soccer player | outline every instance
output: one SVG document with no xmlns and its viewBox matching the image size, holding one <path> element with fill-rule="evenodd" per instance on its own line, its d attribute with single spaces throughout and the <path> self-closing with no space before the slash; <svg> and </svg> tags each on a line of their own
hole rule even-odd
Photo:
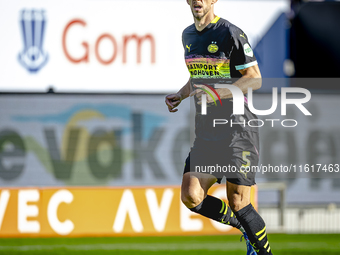
<svg viewBox="0 0 340 255">
<path fill-rule="evenodd" d="M 176 107 L 187 97 L 194 96 L 196 108 L 195 125 L 196 138 L 185 163 L 184 171 L 181 189 L 181 200 L 191 211 L 220 222 L 237 228 L 242 231 L 247 242 L 247 254 L 259 254 L 272 254 L 267 238 L 265 223 L 250 202 L 250 194 L 251 186 L 255 184 L 255 172 L 241 170 L 247 167 L 258 165 L 259 153 L 259 144 L 258 129 L 245 125 L 226 125 L 222 128 L 212 128 L 212 119 L 221 111 L 235 123 L 246 123 L 250 119 L 258 119 L 248 109 L 246 96 L 244 100 L 245 115 L 233 115 L 232 93 L 227 88 L 216 88 L 215 84 L 223 84 L 230 83 L 239 88 L 245 95 L 250 87 L 255 90 L 261 87 L 261 76 L 256 59 L 250 46 L 247 37 L 243 31 L 226 20 L 214 15 L 214 5 L 218 0 L 187 0 L 194 18 L 194 23 L 183 31 L 182 40 L 185 53 L 185 59 L 190 75 L 190 79 L 177 93 L 167 95 L 165 101 L 170 112 L 177 112 Z M 208 153 L 211 159 L 208 163 L 219 163 L 233 166 L 240 170 L 231 176 L 226 175 L 227 181 L 227 194 L 229 207 L 220 199 L 206 194 L 215 181 L 220 183 L 223 176 L 216 173 L 211 174 L 193 171 L 193 165 L 205 165 Z M 211 103 L 218 97 L 212 93 L 216 91 L 224 105 L 215 106 Z M 204 99 L 207 103 L 207 115 L 201 114 L 201 105 Z"/>
</svg>

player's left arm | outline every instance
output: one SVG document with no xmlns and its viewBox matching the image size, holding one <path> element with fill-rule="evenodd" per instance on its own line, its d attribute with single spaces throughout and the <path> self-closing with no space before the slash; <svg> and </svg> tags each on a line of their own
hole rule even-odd
<svg viewBox="0 0 340 255">
<path fill-rule="evenodd" d="M 249 93 L 248 92 L 248 88 L 252 88 L 254 90 L 261 88 L 262 84 L 262 79 L 260 71 L 258 66 L 256 63 L 256 65 L 249 67 L 248 68 L 239 70 L 239 71 L 242 75 L 242 77 L 236 81 L 233 85 L 236 86 L 242 90 L 243 94 Z M 222 100 L 223 97 L 224 99 L 233 97 L 229 89 L 226 89 L 222 88 L 220 89 L 216 89 Z"/>
<path fill-rule="evenodd" d="M 244 94 L 248 93 L 248 88 L 252 88 L 253 91 L 258 89 L 261 88 L 262 84 L 262 79 L 260 71 L 258 66 L 256 63 L 256 65 L 249 67 L 248 68 L 239 70 L 239 71 L 242 75 L 242 77 L 232 84 L 237 87 L 240 88 L 243 93 Z M 226 88 L 218 88 L 220 89 L 215 89 L 220 96 L 221 100 L 222 99 L 232 98 L 232 94 L 230 90 Z M 209 96 L 207 96 L 207 103 L 213 103 L 213 99 Z M 198 103 L 199 105 L 201 102 L 200 97 Z"/>
</svg>

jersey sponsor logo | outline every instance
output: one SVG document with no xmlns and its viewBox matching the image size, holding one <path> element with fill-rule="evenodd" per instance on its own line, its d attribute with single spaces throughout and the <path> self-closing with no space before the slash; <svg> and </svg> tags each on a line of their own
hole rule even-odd
<svg viewBox="0 0 340 255">
<path fill-rule="evenodd" d="M 20 23 L 24 47 L 23 51 L 19 53 L 18 60 L 22 66 L 32 73 L 39 71 L 46 63 L 48 59 L 47 53 L 43 51 L 43 46 L 46 23 L 45 14 L 44 10 L 25 10 L 25 9 L 21 11 L 21 17 Z"/>
<path fill-rule="evenodd" d="M 190 46 L 186 45 L 186 47 L 188 50 L 189 53 L 190 51 L 190 49 L 192 44 L 188 45 Z"/>
<path fill-rule="evenodd" d="M 200 57 L 198 58 L 194 56 L 196 55 L 191 55 L 186 58 L 186 64 L 188 69 L 190 73 L 191 78 L 230 78 L 230 70 L 229 63 L 230 63 L 229 59 L 224 59 L 209 57 L 209 56 L 205 58 Z"/>
<path fill-rule="evenodd" d="M 246 39 L 245 35 L 243 34 L 245 33 L 241 34 L 240 33 L 240 37 L 244 37 L 242 38 Z"/>
<path fill-rule="evenodd" d="M 219 48 L 216 44 L 216 42 L 212 42 L 208 47 L 207 50 L 211 53 L 213 53 L 217 52 Z"/>
<path fill-rule="evenodd" d="M 243 46 L 245 55 L 251 57 L 255 56 L 254 55 L 252 50 L 249 44 L 247 43 L 246 42 Z"/>
</svg>

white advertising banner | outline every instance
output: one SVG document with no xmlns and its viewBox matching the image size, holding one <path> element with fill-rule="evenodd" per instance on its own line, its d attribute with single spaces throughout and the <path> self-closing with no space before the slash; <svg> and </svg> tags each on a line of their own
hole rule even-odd
<svg viewBox="0 0 340 255">
<path fill-rule="evenodd" d="M 158 92 L 174 91 L 185 84 L 189 76 L 183 57 L 182 31 L 193 22 L 190 9 L 185 0 L 145 1 L 74 1 L 10 1 L 0 0 L 0 91 L 46 91 L 50 86 L 59 92 L 91 91 L 112 92 Z M 288 1 L 278 0 L 276 1 L 219 1 L 215 7 L 215 13 L 242 28 L 248 35 L 253 46 L 263 35 L 280 13 L 288 9 Z"/>
</svg>

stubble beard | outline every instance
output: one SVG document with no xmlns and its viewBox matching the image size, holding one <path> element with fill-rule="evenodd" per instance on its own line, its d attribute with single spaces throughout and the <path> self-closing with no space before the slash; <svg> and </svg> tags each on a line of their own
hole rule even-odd
<svg viewBox="0 0 340 255">
<path fill-rule="evenodd" d="M 210 10 L 208 9 L 203 9 L 203 13 L 202 14 L 196 13 L 195 12 L 195 11 L 191 9 L 192 13 L 192 14 L 194 18 L 195 19 L 199 21 L 207 15 Z"/>
</svg>

